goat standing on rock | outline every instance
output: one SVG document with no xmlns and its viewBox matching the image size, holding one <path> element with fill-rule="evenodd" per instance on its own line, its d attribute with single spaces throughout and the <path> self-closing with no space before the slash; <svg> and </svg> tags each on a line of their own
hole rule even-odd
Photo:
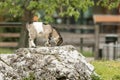
<svg viewBox="0 0 120 80">
<path fill-rule="evenodd" d="M 27 27 L 29 39 L 29 47 L 36 47 L 35 43 L 34 42 L 35 39 L 39 37 L 44 37 L 46 39 L 45 46 L 51 46 L 50 40 L 53 39 L 57 47 L 58 46 L 63 42 L 63 40 L 60 34 L 55 28 L 50 25 L 49 24 L 45 25 L 41 22 L 33 22 L 31 23 L 27 23 L 26 27 Z"/>
</svg>

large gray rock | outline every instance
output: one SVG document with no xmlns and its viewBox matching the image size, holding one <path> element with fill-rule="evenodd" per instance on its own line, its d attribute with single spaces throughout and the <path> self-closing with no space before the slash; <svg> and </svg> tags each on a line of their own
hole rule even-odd
<svg viewBox="0 0 120 80">
<path fill-rule="evenodd" d="M 34 79 L 32 80 L 91 80 L 91 75 L 94 74 L 95 74 L 94 69 L 94 67 L 90 64 L 86 62 L 85 57 L 80 54 L 73 46 L 68 45 L 68 46 L 51 47 L 47 47 L 31 48 L 21 48 L 17 50 L 16 50 L 15 54 L 7 55 L 0 55 L 1 58 L 0 63 L 0 80 L 20 80 L 25 78 L 28 77 L 32 76 Z M 2 61 L 3 60 L 5 61 Z"/>
</svg>

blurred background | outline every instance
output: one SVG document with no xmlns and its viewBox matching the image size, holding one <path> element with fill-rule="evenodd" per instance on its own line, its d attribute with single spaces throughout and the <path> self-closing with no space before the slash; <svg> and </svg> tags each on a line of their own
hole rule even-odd
<svg viewBox="0 0 120 80">
<path fill-rule="evenodd" d="M 106 53 L 108 52 L 105 52 L 107 48 L 102 45 L 104 45 L 110 42 L 110 43 L 114 43 L 114 42 L 118 44 L 120 42 L 119 35 L 120 31 L 119 18 L 120 11 L 119 2 L 111 1 L 91 0 L 85 1 L 79 0 L 73 1 L 65 0 L 61 1 L 55 0 L 51 0 L 45 1 L 47 0 L 42 1 L 38 0 L 26 0 L 28 1 L 21 0 L 15 1 L 9 0 L 5 0 L 7 1 L 0 1 L 1 6 L 0 7 L 0 53 L 13 53 L 14 50 L 20 47 L 26 47 L 27 43 L 25 37 L 27 38 L 25 31 L 23 27 L 25 28 L 25 23 L 31 21 L 33 17 L 37 17 L 39 22 L 40 21 L 41 21 L 45 23 L 48 23 L 56 27 L 60 32 L 62 36 L 64 41 L 62 45 L 71 45 L 75 46 L 78 50 L 86 56 L 92 57 L 95 56 L 96 48 L 98 53 L 97 56 L 101 57 L 103 56 L 103 52 Z M 92 17 L 96 15 L 102 15 L 103 17 L 103 21 L 104 21 L 104 15 L 114 16 L 118 16 L 117 18 L 118 22 L 109 23 L 105 24 L 100 24 L 102 23 L 106 23 L 102 21 L 97 24 L 96 18 Z M 95 26 L 96 24 L 99 26 L 99 39 L 96 40 L 97 35 Z M 108 37 L 112 37 L 112 41 L 111 42 L 111 38 Z M 99 49 L 98 47 L 99 44 Z"/>
<path fill-rule="evenodd" d="M 72 45 L 76 47 L 76 49 L 86 57 L 87 61 L 91 62 L 95 67 L 95 71 L 100 75 L 101 79 L 94 77 L 94 80 L 120 80 L 120 28 L 120 0 L 0 0 L 0 54 L 13 54 L 16 49 L 20 48 L 24 48 L 28 47 L 28 33 L 26 29 L 26 23 L 29 22 L 38 21 L 46 23 L 44 24 L 49 24 L 55 27 L 59 31 L 63 38 L 63 44 L 60 46 L 65 45 Z"/>
</svg>

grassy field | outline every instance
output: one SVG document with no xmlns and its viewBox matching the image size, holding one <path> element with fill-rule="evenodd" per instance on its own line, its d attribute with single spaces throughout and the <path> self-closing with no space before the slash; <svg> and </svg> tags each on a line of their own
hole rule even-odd
<svg viewBox="0 0 120 80">
<path fill-rule="evenodd" d="M 0 48 L 0 54 L 5 54 L 10 53 L 14 53 L 15 49 L 11 48 Z"/>
<path fill-rule="evenodd" d="M 88 57 L 93 57 L 93 52 L 89 51 L 83 51 L 81 52 L 83 56 Z"/>
<path fill-rule="evenodd" d="M 101 76 L 102 80 L 120 80 L 120 61 L 108 61 L 103 60 L 99 61 L 94 61 L 90 63 L 93 64 L 95 68 L 95 71 Z M 93 57 L 93 53 L 88 51 L 83 51 L 82 54 L 86 57 Z M 96 80 L 96 79 L 95 78 L 95 80 Z"/>
<path fill-rule="evenodd" d="M 95 71 L 101 76 L 102 80 L 120 80 L 120 61 L 93 61 L 92 63 L 95 67 Z"/>
</svg>

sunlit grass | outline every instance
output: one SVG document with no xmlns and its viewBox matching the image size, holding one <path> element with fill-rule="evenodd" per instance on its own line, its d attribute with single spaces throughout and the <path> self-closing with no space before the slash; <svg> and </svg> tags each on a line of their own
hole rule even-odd
<svg viewBox="0 0 120 80">
<path fill-rule="evenodd" d="M 103 80 L 120 80 L 120 61 L 93 61 L 92 63 L 95 67 L 95 71 L 100 75 Z"/>
<path fill-rule="evenodd" d="M 14 53 L 15 49 L 11 48 L 0 48 L 0 54 L 7 54 L 8 53 L 9 54 Z"/>
<path fill-rule="evenodd" d="M 88 57 L 93 57 L 93 52 L 89 51 L 83 51 L 81 52 L 83 56 Z"/>
</svg>

